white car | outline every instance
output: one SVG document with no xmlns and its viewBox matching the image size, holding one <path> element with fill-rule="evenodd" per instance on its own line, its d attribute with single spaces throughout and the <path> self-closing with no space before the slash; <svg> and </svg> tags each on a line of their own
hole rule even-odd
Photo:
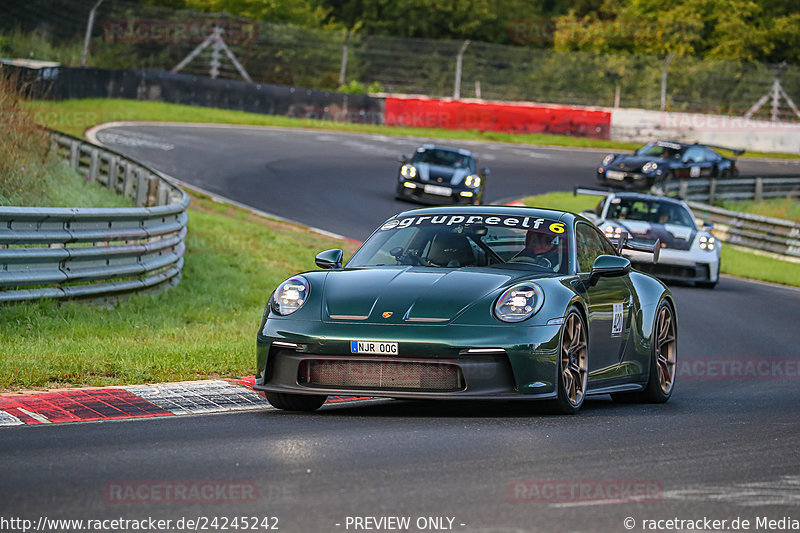
<svg viewBox="0 0 800 533">
<path fill-rule="evenodd" d="M 652 262 L 653 255 L 626 249 L 622 253 L 630 259 L 636 269 L 653 275 L 663 280 L 676 280 L 693 282 L 699 287 L 712 288 L 717 285 L 719 278 L 721 243 L 710 232 L 714 225 L 708 224 L 699 229 L 692 212 L 686 203 L 680 200 L 666 197 L 624 192 L 611 192 L 578 188 L 574 193 L 597 195 L 604 197 L 594 210 L 583 211 L 583 215 L 590 219 L 611 239 L 615 240 L 626 231 L 633 240 L 649 244 L 661 239 L 661 250 L 657 264 Z"/>
</svg>

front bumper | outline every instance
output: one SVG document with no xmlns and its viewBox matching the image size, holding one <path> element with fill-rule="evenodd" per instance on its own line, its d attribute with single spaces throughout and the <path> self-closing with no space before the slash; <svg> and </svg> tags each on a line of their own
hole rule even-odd
<svg viewBox="0 0 800 533">
<path fill-rule="evenodd" d="M 406 199 L 426 204 L 435 205 L 449 204 L 456 205 L 460 204 L 469 205 L 482 201 L 482 191 L 478 189 L 474 189 L 463 187 L 459 187 L 447 186 L 451 191 L 450 195 L 434 194 L 425 192 L 424 187 L 425 183 L 417 181 L 402 181 L 397 184 L 396 197 Z M 414 188 L 410 188 L 404 185 L 404 183 L 410 183 L 414 184 Z M 465 195 L 461 193 L 469 193 L 469 195 Z"/>
<path fill-rule="evenodd" d="M 659 255 L 658 263 L 652 264 L 652 254 L 627 250 L 622 253 L 628 258 L 637 270 L 650 274 L 660 279 L 669 281 L 714 282 L 719 279 L 719 259 L 714 253 L 704 252 L 708 257 L 704 257 L 693 251 L 662 249 Z"/>
<path fill-rule="evenodd" d="M 254 390 L 300 394 L 337 395 L 354 395 L 395 398 L 484 400 L 545 399 L 554 398 L 560 326 L 488 327 L 444 325 L 404 326 L 324 323 L 269 319 L 257 338 L 257 372 Z M 308 380 L 306 368 L 312 364 L 335 365 L 339 368 L 368 368 L 373 375 L 376 368 L 395 365 L 405 365 L 409 368 L 444 367 L 455 369 L 459 374 L 458 384 L 445 390 L 437 390 L 433 387 L 420 388 L 406 382 L 399 386 L 389 378 L 377 385 L 366 378 L 364 386 L 353 386 L 360 379 L 347 379 L 348 386 L 319 385 Z M 399 342 L 398 356 L 360 355 L 349 353 L 351 340 L 367 340 L 381 342 Z"/>
<path fill-rule="evenodd" d="M 601 169 L 597 170 L 597 181 L 608 187 L 631 190 L 638 190 L 651 188 L 654 183 L 656 176 L 651 174 L 644 174 L 640 172 L 616 171 L 612 169 Z M 618 178 L 609 178 L 608 171 L 620 173 Z"/>
</svg>

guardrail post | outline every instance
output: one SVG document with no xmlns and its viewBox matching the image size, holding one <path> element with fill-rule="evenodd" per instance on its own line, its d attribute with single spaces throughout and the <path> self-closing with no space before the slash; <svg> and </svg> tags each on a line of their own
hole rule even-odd
<svg viewBox="0 0 800 533">
<path fill-rule="evenodd" d="M 116 186 L 118 181 L 119 159 L 117 156 L 113 156 L 109 159 L 108 168 L 108 177 L 107 186 L 109 189 L 116 190 Z"/>
<path fill-rule="evenodd" d="M 758 176 L 755 180 L 755 185 L 754 200 L 761 203 L 763 195 L 763 178 Z"/>
<path fill-rule="evenodd" d="M 97 149 L 92 149 L 90 155 L 90 161 L 89 172 L 88 174 L 91 181 L 95 181 L 97 179 L 98 171 L 98 159 L 99 155 Z"/>
<path fill-rule="evenodd" d="M 134 187 L 135 181 L 131 165 L 129 162 L 124 162 L 124 167 L 123 188 L 122 192 L 124 196 L 130 198 L 134 198 Z"/>
<path fill-rule="evenodd" d="M 688 183 L 685 179 L 680 182 L 679 197 L 682 199 L 686 199 L 688 195 Z"/>
<path fill-rule="evenodd" d="M 78 170 L 79 158 L 79 143 L 76 139 L 70 143 L 70 157 L 69 162 L 71 167 Z"/>
<path fill-rule="evenodd" d="M 138 207 L 144 207 L 147 205 L 148 185 L 147 180 L 143 172 L 139 169 L 135 169 L 136 178 L 136 182 L 135 205 Z"/>
<path fill-rule="evenodd" d="M 708 198 L 708 204 L 709 204 L 713 205 L 714 201 L 714 198 L 716 194 L 717 180 L 713 178 L 710 180 L 710 184 Z"/>
<path fill-rule="evenodd" d="M 158 206 L 158 200 L 159 182 L 158 178 L 154 176 L 150 176 L 147 180 L 147 202 L 146 206 L 149 207 Z"/>
</svg>

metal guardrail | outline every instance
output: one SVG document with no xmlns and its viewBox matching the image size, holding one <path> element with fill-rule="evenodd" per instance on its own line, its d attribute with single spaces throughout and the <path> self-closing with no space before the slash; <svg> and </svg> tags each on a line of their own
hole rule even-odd
<svg viewBox="0 0 800 533">
<path fill-rule="evenodd" d="M 0 302 L 53 298 L 106 297 L 167 284 L 178 284 L 181 276 L 187 229 L 189 196 L 161 174 L 118 153 L 65 134 L 52 132 L 52 148 L 87 178 L 133 199 L 137 208 L 62 208 L 0 207 Z"/>
<path fill-rule="evenodd" d="M 677 196 L 688 201 L 698 201 L 711 204 L 718 200 L 752 200 L 759 201 L 770 198 L 790 197 L 800 197 L 800 176 L 796 175 L 760 177 L 758 176 L 721 179 L 691 179 L 673 180 L 666 185 L 664 193 L 668 196 Z"/>
<path fill-rule="evenodd" d="M 714 223 L 713 233 L 723 242 L 744 247 L 796 258 L 800 258 L 800 224 L 780 219 L 731 211 L 709 205 L 696 202 L 688 202 L 696 217 Z"/>
</svg>

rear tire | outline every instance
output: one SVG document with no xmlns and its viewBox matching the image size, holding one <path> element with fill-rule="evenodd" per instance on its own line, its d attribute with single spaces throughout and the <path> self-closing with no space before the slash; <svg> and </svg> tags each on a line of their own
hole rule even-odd
<svg viewBox="0 0 800 533">
<path fill-rule="evenodd" d="M 290 394 L 286 393 L 266 392 L 266 398 L 272 406 L 278 409 L 290 411 L 299 411 L 308 412 L 315 411 L 325 403 L 328 396 Z"/>
<path fill-rule="evenodd" d="M 672 394 L 677 367 L 677 328 L 673 309 L 666 300 L 661 300 L 657 310 L 651 344 L 651 358 L 648 382 L 643 390 L 631 393 L 615 393 L 611 395 L 613 400 L 619 403 L 664 403 L 668 401 Z"/>
<path fill-rule="evenodd" d="M 556 382 L 557 386 L 557 398 L 549 401 L 547 406 L 549 411 L 554 414 L 574 415 L 579 411 L 585 398 L 586 388 L 588 380 L 588 338 L 586 325 L 581 314 L 574 305 L 568 311 L 565 318 L 560 339 L 559 354 L 559 363 Z"/>
</svg>

